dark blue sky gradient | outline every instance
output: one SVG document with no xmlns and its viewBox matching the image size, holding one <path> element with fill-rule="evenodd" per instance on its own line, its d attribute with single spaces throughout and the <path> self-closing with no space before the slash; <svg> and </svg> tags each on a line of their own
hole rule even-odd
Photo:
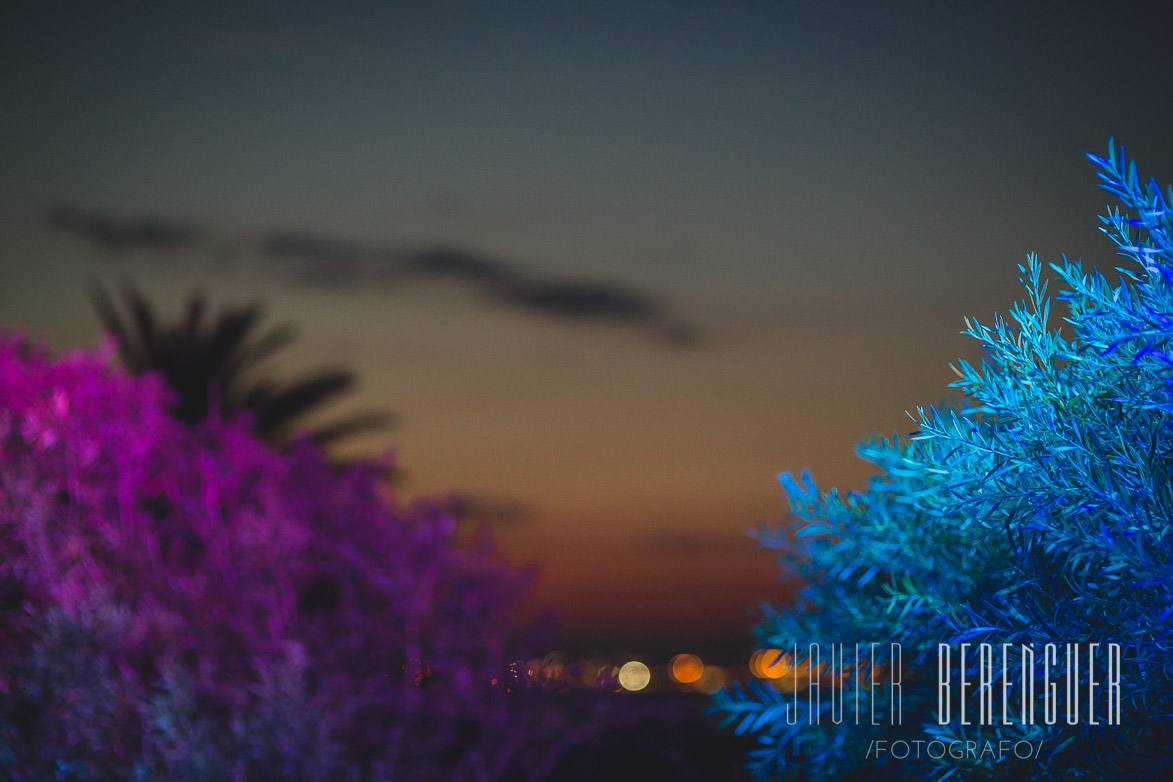
<svg viewBox="0 0 1173 782">
<path fill-rule="evenodd" d="M 960 332 L 964 315 L 988 319 L 1018 297 L 1015 266 L 1032 250 L 1053 261 L 1061 252 L 1107 268 L 1117 263 L 1094 218 L 1107 202 L 1084 155 L 1116 136 L 1151 176 L 1173 181 L 1173 75 L 1166 4 L 1069 5 L 905 3 L 542 3 L 247 3 L 23 3 L 0 14 L 0 323 L 67 345 L 94 344 L 97 327 L 84 296 L 87 282 L 132 279 L 167 310 L 198 286 L 224 302 L 261 298 L 275 322 L 293 322 L 302 335 L 280 372 L 340 361 L 357 370 L 364 385 L 353 406 L 395 409 L 403 426 L 357 446 L 370 452 L 394 445 L 408 474 L 406 494 L 466 491 L 504 512 L 498 533 L 509 556 L 545 567 L 537 600 L 563 606 L 569 636 L 587 646 L 748 646 L 753 602 L 782 595 L 769 560 L 742 533 L 757 519 L 776 520 L 784 510 L 773 475 L 809 466 L 825 485 L 860 486 L 868 471 L 851 450 L 867 434 L 911 429 L 904 411 L 945 397 L 949 362 L 975 352 Z"/>
</svg>

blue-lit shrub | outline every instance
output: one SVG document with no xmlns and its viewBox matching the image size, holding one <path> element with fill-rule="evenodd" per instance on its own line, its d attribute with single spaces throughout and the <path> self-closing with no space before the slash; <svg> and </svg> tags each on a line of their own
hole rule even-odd
<svg viewBox="0 0 1173 782">
<path fill-rule="evenodd" d="M 809 474 L 779 476 L 793 512 L 779 528 L 758 530 L 761 544 L 780 551 L 782 564 L 807 582 L 794 609 L 767 607 L 757 634 L 764 646 L 803 650 L 811 643 L 900 642 L 905 673 L 901 725 L 827 724 L 825 697 L 821 725 L 785 721 L 786 694 L 759 681 L 719 694 L 714 707 L 736 731 L 759 736 L 749 764 L 759 776 L 827 777 L 853 773 L 933 778 L 1135 778 L 1166 774 L 1173 765 L 1170 631 L 1173 626 L 1173 347 L 1173 247 L 1168 195 L 1153 180 L 1142 184 L 1134 166 L 1110 142 L 1107 159 L 1093 156 L 1103 187 L 1123 205 L 1102 217 L 1103 230 L 1132 263 L 1118 270 L 1118 282 L 1069 262 L 1051 265 L 1065 290 L 1052 300 L 1037 257 L 1019 267 L 1028 296 L 990 326 L 967 320 L 967 334 L 980 341 L 985 357 L 979 368 L 962 361 L 955 369 L 964 397 L 955 410 L 917 409 L 918 432 L 862 444 L 858 453 L 879 470 L 864 492 L 819 491 Z M 938 643 L 1122 644 L 1123 725 L 1047 724 L 981 727 L 938 726 L 936 674 Z M 871 740 L 932 740 L 1042 740 L 1038 758 L 888 758 L 866 757 Z M 1013 653 L 1005 674 L 1020 682 L 1022 659 Z"/>
</svg>

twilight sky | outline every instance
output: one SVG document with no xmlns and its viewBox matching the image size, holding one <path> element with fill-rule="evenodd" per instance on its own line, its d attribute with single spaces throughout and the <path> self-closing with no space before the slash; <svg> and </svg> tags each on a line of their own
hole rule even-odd
<svg viewBox="0 0 1173 782">
<path fill-rule="evenodd" d="M 826 487 L 860 488 L 869 472 L 852 450 L 863 437 L 913 428 L 904 411 L 946 398 L 950 361 L 976 354 L 961 332 L 964 315 L 987 320 L 1019 298 L 1015 266 L 1032 250 L 1051 262 L 1063 253 L 1106 268 L 1117 262 L 1095 219 L 1107 202 L 1083 153 L 1102 153 L 1113 134 L 1150 176 L 1173 181 L 1173 68 L 1165 3 L 1070 4 L 1058 15 L 1020 3 L 791 3 L 766 3 L 166 3 L 20 3 L 0 13 L 0 323 L 61 346 L 94 345 L 98 326 L 85 296 L 88 282 L 132 280 L 168 313 L 197 287 L 224 304 L 261 299 L 272 323 L 295 324 L 300 340 L 273 369 L 284 376 L 329 363 L 356 369 L 362 386 L 349 407 L 395 410 L 400 426 L 354 446 L 369 453 L 393 446 L 406 473 L 405 495 L 467 492 L 493 512 L 503 550 L 515 561 L 543 566 L 536 601 L 560 607 L 570 641 L 600 648 L 748 648 L 754 603 L 783 596 L 770 557 L 743 534 L 756 520 L 777 521 L 785 509 L 774 474 L 809 467 Z"/>
</svg>

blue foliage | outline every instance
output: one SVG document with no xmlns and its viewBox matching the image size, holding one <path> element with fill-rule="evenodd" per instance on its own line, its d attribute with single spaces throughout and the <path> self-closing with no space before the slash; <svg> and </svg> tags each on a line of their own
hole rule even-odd
<svg viewBox="0 0 1173 782">
<path fill-rule="evenodd" d="M 967 739 L 1043 739 L 1040 757 L 1015 769 L 993 759 L 880 761 L 864 758 L 869 739 L 954 738 L 958 729 L 937 724 L 937 693 L 931 682 L 903 689 L 903 724 L 878 730 L 852 724 L 790 725 L 779 715 L 779 691 L 758 682 L 719 693 L 712 708 L 740 733 L 756 733 L 761 743 L 749 760 L 758 777 L 823 778 L 850 772 L 906 774 L 923 778 L 1002 778 L 1015 773 L 1034 778 L 1131 778 L 1167 774 L 1173 762 L 1169 717 L 1173 715 L 1171 614 L 1173 610 L 1173 346 L 1173 232 L 1169 206 L 1173 191 L 1139 179 L 1135 165 L 1110 141 L 1107 157 L 1088 156 L 1098 168 L 1101 186 L 1121 203 L 1102 217 L 1102 229 L 1131 264 L 1117 268 L 1117 282 L 1068 261 L 1050 265 L 1064 289 L 1053 298 L 1036 255 L 1019 267 L 1026 297 L 989 325 L 966 319 L 967 334 L 980 342 L 985 357 L 978 367 L 962 360 L 954 369 L 964 397 L 956 409 L 917 409 L 915 433 L 865 442 L 858 453 L 879 470 L 864 492 L 820 491 L 809 474 L 779 476 L 793 512 L 780 527 L 755 531 L 762 545 L 779 551 L 782 566 L 806 582 L 795 610 L 767 606 L 757 634 L 763 645 L 785 649 L 810 643 L 899 642 L 907 668 L 934 671 L 938 643 L 1120 643 L 1123 648 L 1123 726 L 1049 725 L 967 728 Z M 1023 661 L 1015 654 L 1004 674 L 1018 681 Z M 1056 325 L 1052 303 L 1067 311 Z"/>
</svg>

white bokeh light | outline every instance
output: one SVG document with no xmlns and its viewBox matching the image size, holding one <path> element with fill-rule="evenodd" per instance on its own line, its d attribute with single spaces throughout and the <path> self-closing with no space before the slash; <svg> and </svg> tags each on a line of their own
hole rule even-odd
<svg viewBox="0 0 1173 782">
<path fill-rule="evenodd" d="M 638 691 L 647 687 L 650 682 L 651 676 L 649 668 L 643 663 L 639 661 L 629 661 L 620 668 L 618 679 L 621 686 L 628 691 Z"/>
</svg>

